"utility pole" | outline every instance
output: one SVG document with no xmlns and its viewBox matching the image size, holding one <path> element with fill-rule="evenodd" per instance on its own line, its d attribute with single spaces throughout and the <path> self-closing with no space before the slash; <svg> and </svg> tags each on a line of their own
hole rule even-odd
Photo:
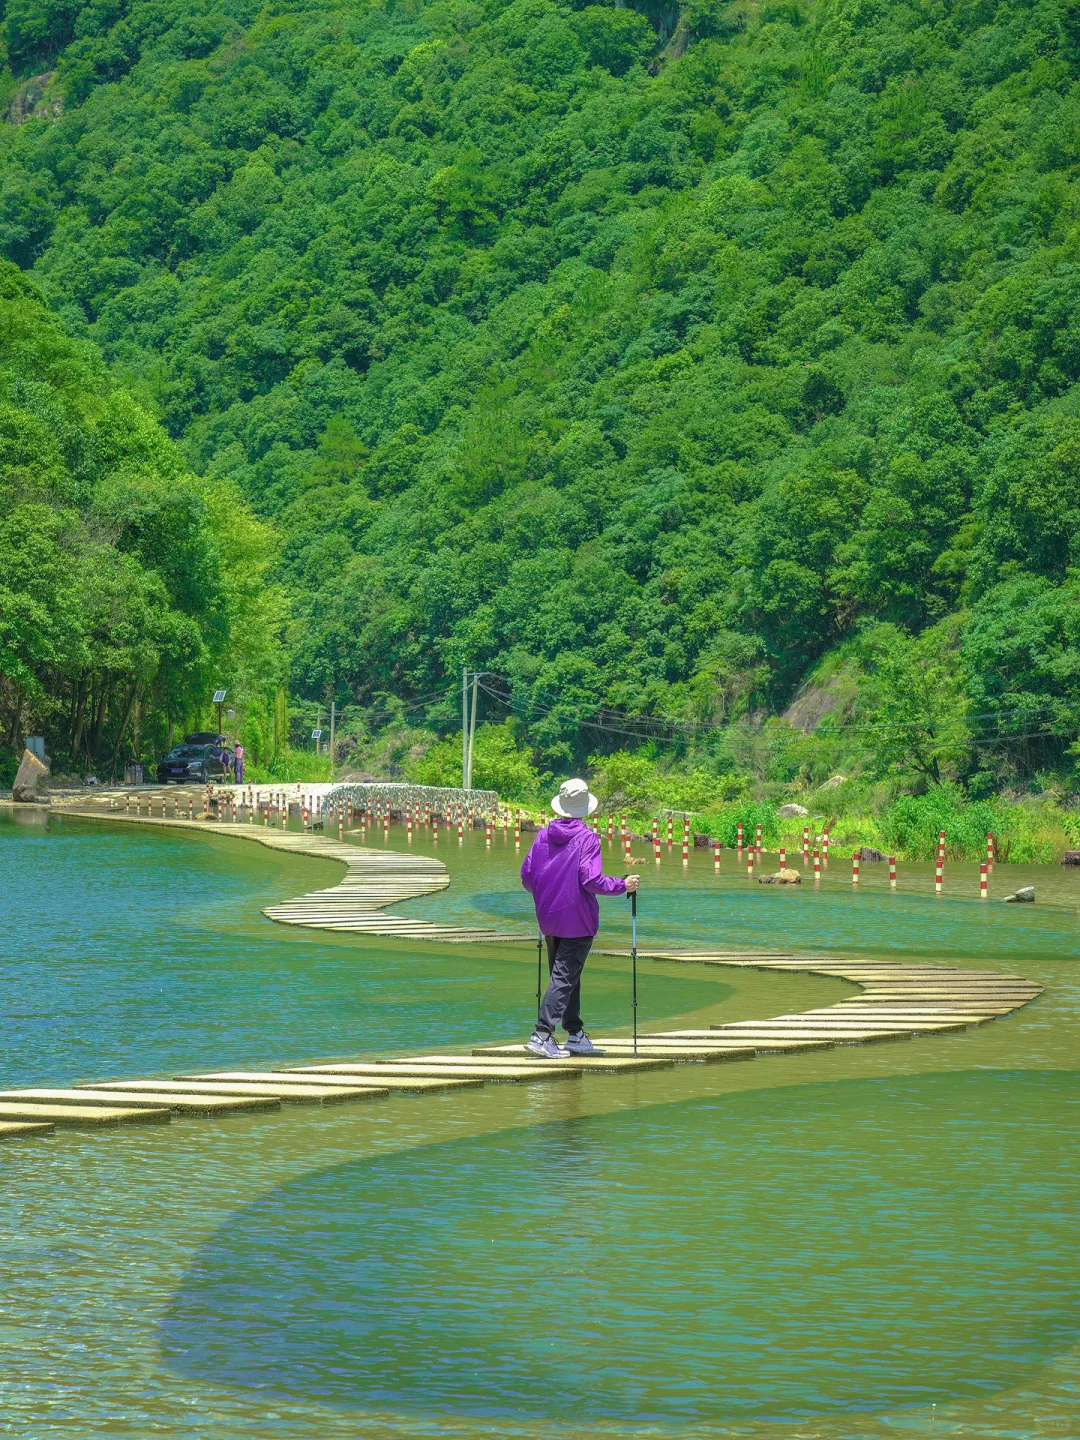
<svg viewBox="0 0 1080 1440">
<path fill-rule="evenodd" d="M 463 666 L 462 679 L 462 763 L 463 789 L 469 789 L 468 762 L 469 753 L 468 740 L 468 668 Z"/>
<path fill-rule="evenodd" d="M 476 725 L 477 697 L 479 672 L 473 672 L 472 679 L 472 693 L 471 720 L 469 732 L 467 780 L 464 788 L 471 793 L 473 773 L 473 759 Z"/>
<path fill-rule="evenodd" d="M 334 779 L 335 735 L 336 703 L 332 699 L 330 707 L 330 778 L 332 784 Z"/>
</svg>

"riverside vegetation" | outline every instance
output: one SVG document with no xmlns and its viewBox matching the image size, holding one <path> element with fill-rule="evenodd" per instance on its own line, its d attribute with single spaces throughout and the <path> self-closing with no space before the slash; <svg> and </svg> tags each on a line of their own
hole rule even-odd
<svg viewBox="0 0 1080 1440">
<path fill-rule="evenodd" d="M 0 247 L 50 303 L 10 268 L 1 300 L 20 336 L 3 368 L 3 525 L 19 561 L 0 580 L 0 721 L 11 745 L 31 721 L 73 766 L 103 765 L 137 741 L 149 754 L 197 712 L 210 683 L 229 683 L 254 760 L 283 774 L 302 761 L 287 748 L 330 697 L 345 708 L 344 747 L 418 775 L 452 770 L 458 667 L 484 670 L 476 780 L 528 799 L 551 773 L 587 763 L 628 806 L 676 805 L 726 824 L 735 807 L 799 798 L 897 850 L 942 807 L 1044 856 L 1073 840 L 1080 771 L 1080 269 L 1080 16 L 1072 3 L 886 4 L 855 0 L 573 6 L 549 1 L 252 5 L 243 0 L 6 0 Z M 121 595 L 94 594 L 113 575 Z"/>
</svg>

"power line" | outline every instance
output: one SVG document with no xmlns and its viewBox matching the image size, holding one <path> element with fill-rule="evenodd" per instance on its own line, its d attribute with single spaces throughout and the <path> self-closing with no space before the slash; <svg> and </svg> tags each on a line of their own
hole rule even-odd
<svg viewBox="0 0 1080 1440">
<path fill-rule="evenodd" d="M 548 706 L 533 700 L 523 703 L 513 694 L 502 694 L 486 685 L 480 685 L 485 692 L 524 718 L 521 712 L 523 708 L 545 715 L 557 715 L 562 719 L 601 732 L 624 735 L 634 738 L 651 738 L 640 729 L 628 729 L 593 719 L 560 707 Z M 653 725 L 693 735 L 723 733 L 748 733 L 748 727 L 738 724 L 714 725 L 690 723 L 649 716 L 636 717 L 609 710 L 614 719 L 644 726 Z M 849 722 L 839 722 L 834 732 L 857 733 L 912 729 L 918 722 Z M 972 716 L 960 715 L 956 717 L 959 722 L 969 725 L 980 720 L 997 721 L 1019 715 L 1030 716 L 1057 708 L 1054 703 L 1045 705 Z M 1042 735 L 1054 735 L 1053 729 L 1019 736 L 1008 734 L 973 736 L 975 740 L 1036 738 Z"/>
</svg>

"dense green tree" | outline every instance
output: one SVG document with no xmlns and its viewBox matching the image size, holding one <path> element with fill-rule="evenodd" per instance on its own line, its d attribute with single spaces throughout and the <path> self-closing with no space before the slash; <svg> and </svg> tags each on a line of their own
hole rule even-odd
<svg viewBox="0 0 1080 1440">
<path fill-rule="evenodd" d="M 43 731 L 53 755 L 73 765 L 114 770 L 126 754 L 152 750 L 188 719 L 198 720 L 211 684 L 224 680 L 254 728 L 282 674 L 280 594 L 265 583 L 276 549 L 229 485 L 186 474 L 175 446 L 131 398 L 113 384 L 93 346 L 66 338 L 33 286 L 6 261 L 0 271 L 0 510 L 0 723 L 9 757 L 29 731 Z"/>
<path fill-rule="evenodd" d="M 159 418 L 197 475 L 232 487 L 283 535 L 279 574 L 294 608 L 292 684 L 300 697 L 369 706 L 388 691 L 411 703 L 436 694 L 427 719 L 445 728 L 461 663 L 491 672 L 490 718 L 511 714 L 547 768 L 652 735 L 728 766 L 734 741 L 706 730 L 782 709 L 827 657 L 884 624 L 895 639 L 891 659 L 865 651 L 862 724 L 875 706 L 908 736 L 909 759 L 879 748 L 878 769 L 1011 783 L 1062 764 L 1077 731 L 1075 599 L 1078 535 L 1080 47 L 1071 10 L 1047 0 L 956 6 L 801 0 L 780 4 L 585 6 L 553 0 L 375 0 L 357 9 L 317 0 L 260 10 L 242 0 L 120 0 L 64 9 L 51 0 L 8 0 L 5 24 L 16 123 L 1 126 L 0 246 L 43 287 L 75 339 L 93 339 L 136 401 Z M 216 616 L 214 566 L 200 559 L 197 486 L 165 497 L 155 481 L 136 502 L 112 479 L 98 497 L 118 551 L 158 577 L 173 611 Z M 126 645 L 187 654 L 181 631 L 133 631 Z M 951 636 L 924 676 L 922 634 Z M 1033 746 L 1031 721 L 1038 702 L 1051 717 Z M 70 645 L 60 608 L 51 645 Z M 927 705 L 952 706 L 926 730 Z M 35 74 L 46 109 L 28 104 Z M 218 645 L 208 618 L 199 644 Z"/>
</svg>

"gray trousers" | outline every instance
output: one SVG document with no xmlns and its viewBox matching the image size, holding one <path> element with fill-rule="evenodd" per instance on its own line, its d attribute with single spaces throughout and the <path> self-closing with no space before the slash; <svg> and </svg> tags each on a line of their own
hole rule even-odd
<svg viewBox="0 0 1080 1440">
<path fill-rule="evenodd" d="M 584 1029 L 580 1012 L 580 983 L 582 972 L 594 938 L 590 936 L 566 938 L 545 936 L 550 979 L 539 1010 L 536 1029 L 542 1035 L 551 1035 L 560 1020 L 568 1034 L 575 1034 Z"/>
</svg>

